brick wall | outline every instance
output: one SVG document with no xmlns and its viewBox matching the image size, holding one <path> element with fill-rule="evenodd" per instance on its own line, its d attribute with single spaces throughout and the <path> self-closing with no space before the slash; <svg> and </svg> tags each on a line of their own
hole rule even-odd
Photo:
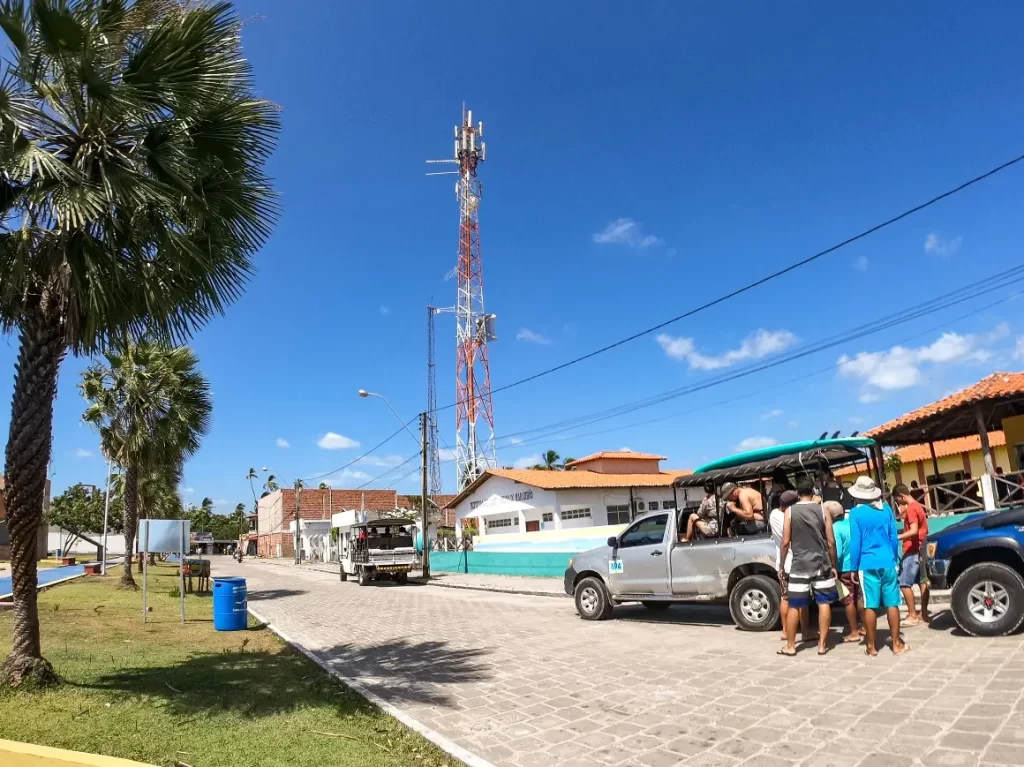
<svg viewBox="0 0 1024 767">
<path fill-rule="evenodd" d="M 278 546 L 280 546 L 280 556 L 290 558 L 294 556 L 294 546 L 293 533 L 276 533 L 263 535 L 259 535 L 257 539 L 257 555 L 261 557 L 274 557 L 278 556 Z"/>
</svg>

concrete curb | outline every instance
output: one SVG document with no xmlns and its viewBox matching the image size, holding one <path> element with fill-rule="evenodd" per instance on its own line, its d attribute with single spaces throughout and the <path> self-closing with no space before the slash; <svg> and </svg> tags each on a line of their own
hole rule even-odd
<svg viewBox="0 0 1024 767">
<path fill-rule="evenodd" d="M 416 732 L 455 759 L 470 767 L 494 767 L 493 764 L 470 752 L 378 696 L 366 688 L 358 681 L 344 675 L 335 669 L 313 652 L 291 638 L 256 612 L 250 607 L 247 612 L 267 627 L 288 644 L 311 660 L 328 673 L 412 730 Z"/>
<path fill-rule="evenodd" d="M 60 765 L 77 764 L 89 767 L 152 767 L 148 764 L 115 757 L 77 752 L 25 743 L 5 740 L 0 740 L 0 754 L 8 754 L 15 767 L 23 767 L 36 766 L 50 762 Z M 11 763 L 5 760 L 5 766 Z"/>
</svg>

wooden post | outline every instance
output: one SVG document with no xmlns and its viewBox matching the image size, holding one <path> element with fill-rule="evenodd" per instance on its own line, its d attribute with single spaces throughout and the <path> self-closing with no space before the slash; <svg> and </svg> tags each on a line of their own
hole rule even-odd
<svg viewBox="0 0 1024 767">
<path fill-rule="evenodd" d="M 873 451 L 875 459 L 878 486 L 882 490 L 883 494 L 886 492 L 886 478 L 884 462 L 881 445 L 873 445 Z"/>
<path fill-rule="evenodd" d="M 933 465 L 933 475 L 938 477 L 940 473 L 933 440 L 928 443 Z"/>
<path fill-rule="evenodd" d="M 980 406 L 976 404 L 973 408 L 981 442 L 985 472 L 980 480 L 984 499 L 984 506 L 986 510 L 994 510 L 999 507 L 997 501 L 999 490 L 996 484 L 996 474 L 985 419 Z"/>
</svg>

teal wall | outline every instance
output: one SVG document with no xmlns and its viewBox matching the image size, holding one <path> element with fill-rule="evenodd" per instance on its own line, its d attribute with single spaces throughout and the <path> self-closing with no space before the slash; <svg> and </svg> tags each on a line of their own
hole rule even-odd
<svg viewBox="0 0 1024 767">
<path fill-rule="evenodd" d="M 487 574 L 530 576 L 562 577 L 573 553 L 533 552 L 442 552 L 434 551 L 430 556 L 431 569 L 435 571 Z"/>
</svg>

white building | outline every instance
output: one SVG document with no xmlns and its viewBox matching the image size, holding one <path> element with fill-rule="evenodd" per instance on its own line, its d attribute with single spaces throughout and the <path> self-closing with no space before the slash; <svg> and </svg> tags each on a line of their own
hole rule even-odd
<svg viewBox="0 0 1024 767">
<path fill-rule="evenodd" d="M 702 495 L 700 488 L 674 488 L 675 479 L 692 473 L 688 470 L 662 471 L 659 464 L 665 457 L 628 451 L 604 451 L 570 462 L 566 471 L 499 469 L 489 469 L 453 500 L 448 507 L 455 510 L 456 534 L 461 537 L 466 522 L 475 523 L 474 550 L 481 551 L 577 551 L 593 547 L 618 531 L 634 517 L 651 511 L 698 506 Z"/>
</svg>

